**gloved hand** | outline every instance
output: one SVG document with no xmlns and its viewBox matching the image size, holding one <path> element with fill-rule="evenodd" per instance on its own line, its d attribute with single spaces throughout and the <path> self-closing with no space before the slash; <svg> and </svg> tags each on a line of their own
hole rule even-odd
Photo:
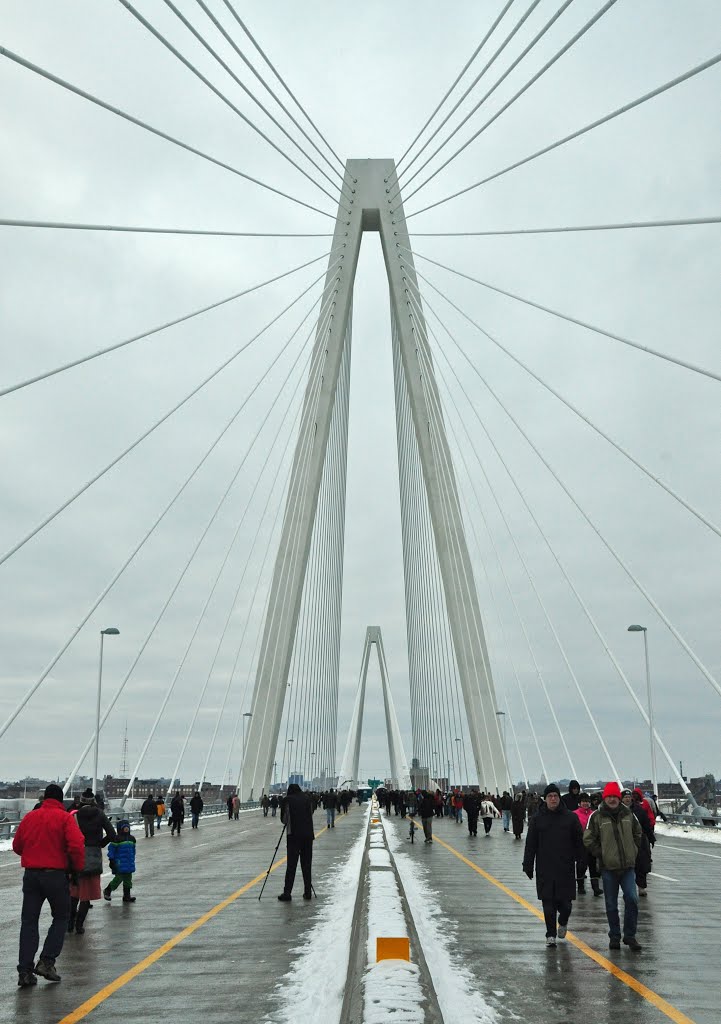
<svg viewBox="0 0 721 1024">
<path fill-rule="evenodd" d="M 531 881 L 533 878 L 533 870 L 531 869 L 524 869 L 524 872 Z"/>
<path fill-rule="evenodd" d="M 651 847 L 655 846 L 656 840 L 655 832 L 650 838 L 649 840 Z"/>
<path fill-rule="evenodd" d="M 117 872 L 117 868 L 116 861 L 110 859 L 109 864 L 110 869 L 115 875 Z"/>
</svg>

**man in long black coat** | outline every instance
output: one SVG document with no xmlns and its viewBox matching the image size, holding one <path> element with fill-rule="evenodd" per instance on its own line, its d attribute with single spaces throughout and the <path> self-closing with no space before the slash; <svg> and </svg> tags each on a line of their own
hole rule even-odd
<svg viewBox="0 0 721 1024">
<path fill-rule="evenodd" d="M 556 947 L 556 937 L 564 939 L 576 892 L 576 863 L 583 855 L 583 832 L 577 816 L 569 810 L 561 800 L 559 788 L 554 784 L 549 784 L 544 791 L 544 801 L 529 822 L 522 869 L 532 879 L 535 867 L 537 894 L 542 903 L 546 927 L 546 946 Z"/>
<path fill-rule="evenodd" d="M 281 802 L 281 819 L 287 830 L 287 866 L 283 893 L 278 896 L 279 901 L 290 901 L 299 858 L 304 882 L 303 898 L 309 900 L 312 896 L 311 870 L 314 835 L 312 802 L 309 794 L 302 791 L 299 785 L 293 783 L 289 785 L 286 798 Z"/>
</svg>

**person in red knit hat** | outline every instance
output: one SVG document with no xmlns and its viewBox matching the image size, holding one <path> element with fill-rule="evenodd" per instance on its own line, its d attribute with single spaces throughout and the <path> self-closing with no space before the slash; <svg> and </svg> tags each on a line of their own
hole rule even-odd
<svg viewBox="0 0 721 1024">
<path fill-rule="evenodd" d="M 635 864 L 642 837 L 640 824 L 632 811 L 621 803 L 621 790 L 617 782 L 608 782 L 603 791 L 603 800 L 597 812 L 590 817 L 583 839 L 584 845 L 597 860 L 602 872 L 603 886 L 609 930 L 609 949 L 620 950 L 621 940 L 634 952 L 640 952 L 642 948 L 636 938 L 638 918 L 638 893 L 635 878 Z M 621 931 L 618 907 L 619 888 L 623 892 L 624 904 L 623 935 Z"/>
</svg>

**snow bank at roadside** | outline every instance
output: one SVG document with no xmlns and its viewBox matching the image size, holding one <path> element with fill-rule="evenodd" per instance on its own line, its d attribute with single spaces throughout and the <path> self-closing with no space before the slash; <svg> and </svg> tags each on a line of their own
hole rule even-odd
<svg viewBox="0 0 721 1024">
<path fill-rule="evenodd" d="M 662 837 L 666 836 L 683 839 L 684 841 L 689 840 L 715 844 L 721 844 L 721 829 L 717 828 L 704 828 L 697 826 L 688 826 L 677 824 L 665 823 L 657 819 L 655 829 L 657 836 Z"/>
</svg>

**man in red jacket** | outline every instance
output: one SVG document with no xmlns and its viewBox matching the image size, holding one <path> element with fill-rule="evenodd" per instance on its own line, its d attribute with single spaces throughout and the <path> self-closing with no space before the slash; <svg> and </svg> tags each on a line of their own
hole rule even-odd
<svg viewBox="0 0 721 1024">
<path fill-rule="evenodd" d="M 61 980 L 55 969 L 55 962 L 62 949 L 70 913 L 69 889 L 67 871 L 77 872 L 83 869 L 85 856 L 84 837 L 77 824 L 76 817 L 64 809 L 62 788 L 51 783 L 46 789 L 41 807 L 24 815 L 13 840 L 13 851 L 21 857 L 21 864 L 24 868 L 18 971 L 18 986 L 25 988 L 37 984 L 35 975 L 39 975 L 56 983 Z M 47 899 L 51 909 L 52 922 L 47 934 L 40 958 L 35 965 L 35 957 L 39 944 L 39 919 L 43 903 Z"/>
</svg>

